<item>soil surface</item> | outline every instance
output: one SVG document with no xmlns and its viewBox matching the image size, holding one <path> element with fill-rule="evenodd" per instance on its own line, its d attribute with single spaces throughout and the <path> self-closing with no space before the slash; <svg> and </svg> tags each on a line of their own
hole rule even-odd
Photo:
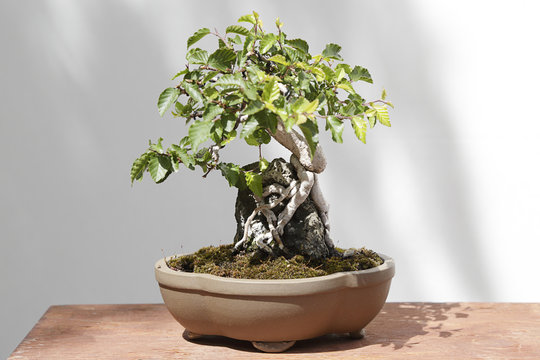
<svg viewBox="0 0 540 360">
<path fill-rule="evenodd" d="M 297 255 L 289 259 L 282 257 L 273 257 L 257 252 L 252 253 L 242 252 L 236 252 L 233 245 L 224 245 L 217 247 L 212 246 L 203 248 L 192 254 L 174 257 L 168 260 L 167 264 L 171 269 L 188 272 L 205 273 L 223 277 L 250 279 L 290 279 L 323 276 L 339 272 L 363 270 L 381 265 L 384 261 L 377 253 L 364 248 L 347 250 L 336 248 L 334 252 L 330 257 L 316 261 Z"/>
</svg>

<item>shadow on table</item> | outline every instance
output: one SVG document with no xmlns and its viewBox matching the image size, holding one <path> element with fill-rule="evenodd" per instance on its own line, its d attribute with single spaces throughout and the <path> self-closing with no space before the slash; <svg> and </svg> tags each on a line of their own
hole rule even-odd
<svg viewBox="0 0 540 360">
<path fill-rule="evenodd" d="M 379 345 L 384 346 L 391 346 L 396 350 L 406 347 L 411 348 L 420 342 L 423 335 L 437 336 L 441 338 L 448 338 L 462 329 L 443 329 L 444 322 L 451 317 L 456 318 L 468 318 L 470 309 L 468 306 L 464 308 L 458 303 L 390 303 L 385 306 L 381 312 L 367 328 L 367 335 L 363 342 L 362 346 Z"/>
<path fill-rule="evenodd" d="M 378 346 L 385 347 L 392 346 L 395 351 L 403 348 L 411 348 L 420 343 L 421 336 L 436 333 L 438 337 L 447 338 L 462 329 L 443 330 L 443 322 L 451 317 L 464 318 L 470 316 L 466 313 L 470 308 L 462 308 L 459 303 L 430 304 L 420 303 L 388 303 L 379 314 L 366 328 L 366 337 L 362 339 L 352 339 L 346 334 L 331 334 L 311 339 L 298 341 L 287 353 L 311 353 L 341 351 L 371 346 Z M 251 352 L 258 352 L 249 341 L 242 341 L 219 336 L 205 336 L 193 342 L 201 345 L 225 347 L 240 351 Z"/>
</svg>

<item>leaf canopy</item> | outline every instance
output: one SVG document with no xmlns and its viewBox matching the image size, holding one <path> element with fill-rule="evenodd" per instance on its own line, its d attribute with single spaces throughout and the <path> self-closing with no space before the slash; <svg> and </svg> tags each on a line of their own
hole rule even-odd
<svg viewBox="0 0 540 360">
<path fill-rule="evenodd" d="M 162 117 L 170 108 L 175 117 L 185 118 L 188 133 L 179 142 L 164 149 L 161 138 L 155 143 L 150 143 L 148 150 L 133 162 L 130 173 L 131 181 L 140 180 L 147 170 L 156 183 L 163 182 L 171 173 L 179 171 L 180 164 L 193 171 L 197 165 L 206 173 L 218 168 L 231 186 L 250 190 L 257 195 L 262 195 L 262 172 L 269 162 L 260 157 L 258 169 L 248 171 L 236 164 L 220 161 L 220 150 L 236 139 L 243 139 L 247 144 L 259 147 L 270 142 L 281 124 L 285 132 L 296 128 L 303 136 L 312 156 L 319 145 L 319 122 L 323 121 L 334 142 L 342 143 L 345 122 L 349 122 L 356 137 L 365 144 L 367 129 L 378 123 L 390 127 L 388 106 L 394 107 L 387 99 L 386 91 L 382 92 L 380 100 L 366 101 L 357 92 L 354 85 L 356 81 L 373 82 L 371 75 L 366 68 L 343 63 L 340 44 L 328 43 L 319 55 L 312 55 L 307 40 L 294 37 L 289 38 L 283 31 L 284 25 L 278 18 L 275 22 L 277 32 L 264 31 L 259 15 L 255 12 L 238 18 L 238 23 L 227 27 L 224 36 L 203 27 L 187 39 L 186 67 L 173 76 L 174 85 L 165 89 L 158 97 L 158 112 Z M 192 46 L 209 34 L 217 38 L 217 49 L 203 49 Z"/>
</svg>

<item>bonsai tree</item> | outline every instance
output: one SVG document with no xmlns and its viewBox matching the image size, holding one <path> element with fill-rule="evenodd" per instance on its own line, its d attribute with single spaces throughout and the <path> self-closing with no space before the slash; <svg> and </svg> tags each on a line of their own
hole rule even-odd
<svg viewBox="0 0 540 360">
<path fill-rule="evenodd" d="M 320 54 L 312 55 L 307 42 L 299 38 L 288 38 L 279 19 L 275 21 L 276 32 L 266 32 L 257 12 L 240 17 L 238 21 L 248 26 L 234 25 L 227 27 L 224 35 L 206 28 L 199 29 L 187 41 L 186 67 L 173 77 L 177 85 L 166 89 L 160 94 L 157 105 L 161 117 L 171 108 L 173 116 L 183 118 L 189 127 L 186 136 L 165 149 L 161 138 L 154 143 L 150 141 L 148 150 L 135 160 L 131 169 L 131 181 L 140 180 L 147 170 L 155 183 L 161 183 L 182 167 L 192 170 L 200 166 L 204 178 L 214 170 L 220 171 L 230 185 L 239 189 L 236 213 L 238 228 L 234 246 L 235 250 L 252 249 L 275 255 L 306 255 L 313 259 L 327 257 L 334 253 L 328 217 L 328 205 L 319 186 L 317 175 L 325 170 L 326 160 L 319 142 L 320 127 L 324 125 L 334 142 L 341 143 L 344 127 L 348 122 L 359 141 L 366 142 L 366 131 L 378 123 L 390 126 L 387 106 L 392 106 L 383 90 L 380 100 L 367 101 L 356 92 L 353 83 L 360 81 L 372 83 L 371 75 L 366 68 L 345 64 L 340 55 L 341 46 L 329 43 Z M 220 151 L 234 140 L 243 141 L 258 149 L 258 160 L 247 166 L 221 160 Z M 279 159 L 270 162 L 263 157 L 261 148 L 274 140 L 291 152 L 289 162 Z M 218 47 L 211 53 L 193 45 L 208 35 L 216 36 Z M 319 229 L 315 235 L 305 232 L 300 235 L 291 222 L 295 216 L 298 223 Z M 306 209 L 300 214 L 303 205 Z"/>
</svg>

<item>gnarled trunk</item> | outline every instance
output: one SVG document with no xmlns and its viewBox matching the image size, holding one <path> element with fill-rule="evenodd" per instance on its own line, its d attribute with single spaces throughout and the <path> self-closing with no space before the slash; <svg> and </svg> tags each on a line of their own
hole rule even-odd
<svg viewBox="0 0 540 360">
<path fill-rule="evenodd" d="M 282 159 L 274 159 L 262 174 L 265 199 L 257 199 L 250 190 L 239 190 L 236 202 L 235 215 L 237 222 L 237 229 L 235 240 L 237 248 L 244 247 L 250 250 L 261 250 L 278 255 L 301 255 L 314 259 L 326 258 L 332 254 L 333 245 L 329 237 L 328 229 L 327 206 L 322 208 L 317 204 L 323 198 L 319 188 L 315 190 L 316 174 L 306 171 L 299 163 L 293 154 L 291 164 Z M 257 167 L 257 163 L 249 166 Z"/>
<path fill-rule="evenodd" d="M 304 137 L 294 129 L 289 132 L 285 131 L 283 124 L 279 122 L 275 133 L 269 134 L 291 152 L 290 162 L 280 159 L 274 159 L 263 173 L 263 198 L 256 197 L 248 190 L 240 190 L 237 197 L 235 215 L 237 222 L 237 230 L 235 238 L 235 249 L 247 248 L 260 249 L 272 254 L 301 255 L 314 259 L 329 257 L 335 248 L 329 234 L 328 206 L 322 194 L 317 177 L 326 168 L 326 160 L 321 147 L 317 146 L 315 153 L 311 156 L 309 145 Z M 256 163 L 248 166 L 246 170 L 258 167 Z"/>
</svg>

